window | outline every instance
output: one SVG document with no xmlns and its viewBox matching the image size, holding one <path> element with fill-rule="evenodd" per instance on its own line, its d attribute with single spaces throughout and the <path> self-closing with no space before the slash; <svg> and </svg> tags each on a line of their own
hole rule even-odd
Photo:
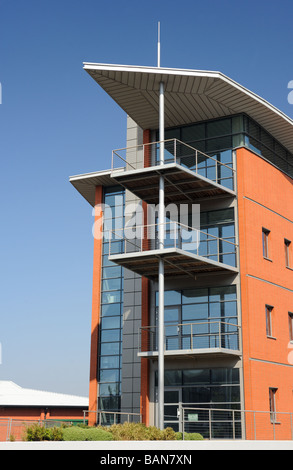
<svg viewBox="0 0 293 470">
<path fill-rule="evenodd" d="M 105 207 L 103 229 L 104 233 L 103 242 L 102 270 L 101 293 L 101 313 L 99 333 L 99 355 L 98 362 L 99 384 L 99 390 L 98 405 L 100 410 L 115 411 L 120 411 L 121 403 L 121 378 L 122 356 L 122 330 L 123 308 L 123 268 L 116 265 L 108 259 L 109 251 L 109 229 L 121 229 L 124 225 L 124 202 L 125 192 L 119 187 L 110 187 L 104 189 L 104 199 Z M 111 241 L 111 253 L 117 253 L 121 252 L 121 241 Z M 110 415 L 106 415 L 110 420 Z"/>
<path fill-rule="evenodd" d="M 286 267 L 289 268 L 290 268 L 291 260 L 291 241 L 290 241 L 286 239 L 284 240 L 285 256 Z"/>
<path fill-rule="evenodd" d="M 273 307 L 268 305 L 266 305 L 266 331 L 267 337 L 272 337 L 272 315 Z"/>
<path fill-rule="evenodd" d="M 276 400 L 277 388 L 270 388 L 269 391 L 269 395 L 270 413 L 271 423 L 276 423 Z"/>
<path fill-rule="evenodd" d="M 270 231 L 264 228 L 262 230 L 262 235 L 263 253 L 263 257 L 267 259 L 269 258 L 269 237 Z"/>
<path fill-rule="evenodd" d="M 179 291 L 165 291 L 165 331 L 166 349 L 170 350 L 187 349 L 197 349 L 219 347 L 236 350 L 239 349 L 239 336 L 236 285 L 226 286 L 207 288 L 184 289 Z M 156 293 L 156 307 L 158 307 L 158 293 Z M 156 321 L 158 321 L 158 309 L 156 312 L 157 316 Z"/>
<path fill-rule="evenodd" d="M 293 313 L 289 312 L 288 316 L 289 324 L 289 334 L 290 342 L 293 342 Z"/>
</svg>

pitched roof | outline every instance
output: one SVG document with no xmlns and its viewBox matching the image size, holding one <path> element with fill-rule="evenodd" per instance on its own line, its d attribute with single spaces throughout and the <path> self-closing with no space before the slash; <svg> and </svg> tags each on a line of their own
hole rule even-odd
<svg viewBox="0 0 293 470">
<path fill-rule="evenodd" d="M 87 410 L 88 404 L 88 398 L 84 397 L 51 392 L 41 391 L 27 388 L 23 388 L 11 381 L 0 381 L 0 406 L 42 406 L 83 407 Z"/>
</svg>

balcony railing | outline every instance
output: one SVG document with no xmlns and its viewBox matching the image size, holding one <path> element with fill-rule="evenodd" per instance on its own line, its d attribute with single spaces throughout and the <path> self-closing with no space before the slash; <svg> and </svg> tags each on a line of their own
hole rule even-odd
<svg viewBox="0 0 293 470">
<path fill-rule="evenodd" d="M 232 190 L 234 189 L 234 176 L 235 170 L 228 164 L 222 162 L 212 156 L 205 153 L 177 139 L 164 140 L 164 165 L 175 163 L 194 172 L 196 174 L 209 180 Z M 148 161 L 148 167 L 154 167 L 160 165 L 159 158 L 159 152 L 161 141 L 124 148 L 118 149 L 112 151 L 112 176 L 115 176 L 115 172 L 121 173 L 127 171 L 138 170 L 144 168 L 144 162 Z"/>
<path fill-rule="evenodd" d="M 206 232 L 185 225 L 180 223 L 171 221 L 163 223 L 164 243 L 164 250 L 175 248 L 209 260 L 235 267 L 237 264 L 237 245 L 230 239 L 220 238 Z M 148 251 L 161 249 L 158 238 L 159 224 L 152 224 L 132 227 L 128 227 L 111 231 L 109 251 L 109 255 L 141 253 Z"/>
<path fill-rule="evenodd" d="M 192 353 L 200 353 L 223 352 L 238 353 L 240 348 L 239 345 L 239 326 L 233 323 L 218 321 L 198 321 L 193 323 L 171 324 L 165 324 L 164 341 L 164 346 L 165 354 L 174 355 Z M 158 326 L 140 327 L 139 342 L 139 355 L 155 355 L 158 351 Z"/>
</svg>

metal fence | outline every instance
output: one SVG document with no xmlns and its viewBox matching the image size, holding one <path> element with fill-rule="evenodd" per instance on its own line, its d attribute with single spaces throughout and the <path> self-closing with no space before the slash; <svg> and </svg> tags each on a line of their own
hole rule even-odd
<svg viewBox="0 0 293 470">
<path fill-rule="evenodd" d="M 140 413 L 136 413 L 108 411 L 92 411 L 84 410 L 84 424 L 86 421 L 86 419 L 93 415 L 95 416 L 95 421 L 96 425 L 107 426 L 114 424 L 123 424 L 124 422 L 137 423 L 142 423 L 142 416 Z"/>
<path fill-rule="evenodd" d="M 242 440 L 275 441 L 279 440 L 286 441 L 293 440 L 293 412 L 285 412 L 253 411 L 231 409 L 220 409 L 197 407 L 191 407 L 182 405 L 178 408 L 177 413 L 168 414 L 168 405 L 165 409 L 165 427 L 172 427 L 174 430 L 182 432 L 183 439 L 188 439 L 188 433 L 199 433 L 207 440 Z M 36 424 L 42 425 L 46 427 L 59 426 L 65 423 L 61 420 L 60 421 L 44 420 L 25 420 L 9 418 L 0 418 L 0 441 L 19 441 L 23 440 L 26 427 Z M 127 422 L 133 422 L 138 423 L 142 422 L 142 417 L 140 413 L 106 412 L 103 411 L 93 412 L 84 411 L 84 424 L 91 413 L 95 413 L 96 417 L 96 424 L 106 426 Z M 68 422 L 65 424 L 74 424 Z"/>
<path fill-rule="evenodd" d="M 30 419 L 26 419 L 4 418 L 0 418 L 0 442 L 9 441 L 20 441 L 24 440 L 26 428 L 31 426 L 35 424 L 41 425 L 47 428 L 55 427 L 59 427 L 65 424 L 70 425 L 74 424 L 78 420 L 52 420 Z"/>
<path fill-rule="evenodd" d="M 206 439 L 211 440 L 216 439 L 269 440 L 293 440 L 293 413 L 287 412 L 253 411 L 243 410 L 181 407 L 178 411 L 178 418 L 179 430 L 185 433 L 199 433 Z M 173 426 L 170 421 L 169 425 Z"/>
</svg>

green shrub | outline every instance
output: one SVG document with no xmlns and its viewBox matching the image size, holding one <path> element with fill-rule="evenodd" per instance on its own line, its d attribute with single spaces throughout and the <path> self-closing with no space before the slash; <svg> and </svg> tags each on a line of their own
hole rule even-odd
<svg viewBox="0 0 293 470">
<path fill-rule="evenodd" d="M 104 427 L 100 426 L 96 427 L 78 426 L 66 426 L 47 428 L 38 424 L 34 424 L 26 428 L 24 440 L 29 441 L 109 441 L 113 440 L 118 441 L 129 441 L 182 440 L 182 433 L 174 431 L 171 427 L 161 430 L 154 426 L 147 426 L 142 423 L 125 423 L 121 424 L 116 424 L 109 427 Z M 184 433 L 184 440 L 203 440 L 203 437 L 197 433 Z"/>
<path fill-rule="evenodd" d="M 184 433 L 184 439 L 187 440 L 204 440 L 203 436 L 201 434 L 197 433 Z M 183 433 L 181 432 L 176 432 L 176 439 L 178 440 L 182 440 L 183 438 Z"/>
<path fill-rule="evenodd" d="M 164 439 L 162 440 L 176 440 L 176 432 L 170 427 L 168 427 L 164 429 L 163 433 Z"/>
<path fill-rule="evenodd" d="M 176 434 L 174 430 L 170 427 L 168 427 L 163 430 L 158 429 L 155 426 L 151 426 L 147 428 L 147 434 L 146 439 L 149 440 L 176 440 Z"/>
<path fill-rule="evenodd" d="M 109 441 L 113 440 L 112 434 L 110 432 L 97 428 L 90 427 L 86 428 L 77 426 L 73 426 L 67 428 L 63 430 L 63 437 L 64 441 Z"/>
<path fill-rule="evenodd" d="M 139 441 L 141 440 L 145 440 L 146 431 L 146 427 L 144 424 L 132 423 L 128 423 L 126 422 L 122 424 L 115 424 L 110 426 L 109 430 L 113 436 L 114 441 L 118 441 L 122 440 L 124 441 L 135 440 Z"/>
<path fill-rule="evenodd" d="M 33 424 L 33 425 L 26 427 L 26 429 L 24 435 L 24 440 L 27 441 L 62 441 L 63 439 L 63 429 L 61 428 L 53 427 L 48 429 L 41 425 L 37 424 Z"/>
<path fill-rule="evenodd" d="M 109 430 L 113 436 L 113 439 L 117 441 L 123 440 L 124 441 L 136 441 L 151 440 L 149 441 L 158 440 L 176 440 L 176 434 L 172 428 L 167 428 L 162 431 L 154 426 L 147 426 L 142 423 L 126 423 L 112 425 Z"/>
<path fill-rule="evenodd" d="M 185 437 L 186 440 L 204 440 L 203 436 L 201 434 L 197 433 L 186 433 L 184 437 Z"/>
</svg>

